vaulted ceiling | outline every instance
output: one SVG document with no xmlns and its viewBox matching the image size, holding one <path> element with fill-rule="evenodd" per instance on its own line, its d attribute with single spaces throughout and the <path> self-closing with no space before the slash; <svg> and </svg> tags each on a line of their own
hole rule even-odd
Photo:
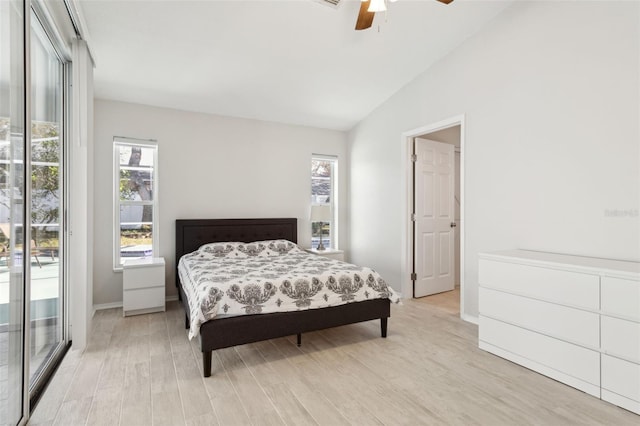
<svg viewBox="0 0 640 426">
<path fill-rule="evenodd" d="M 348 130 L 401 88 L 485 25 L 511 3 L 506 0 L 457 0 L 447 6 L 434 0 L 401 0 L 389 4 L 387 13 L 377 13 L 372 28 L 355 32 L 354 27 L 360 4 L 359 0 L 343 0 L 337 9 L 316 0 L 201 1 L 99 0 L 82 0 L 80 4 L 85 17 L 96 62 L 95 79 L 95 97 L 215 114 L 343 130 Z"/>
</svg>

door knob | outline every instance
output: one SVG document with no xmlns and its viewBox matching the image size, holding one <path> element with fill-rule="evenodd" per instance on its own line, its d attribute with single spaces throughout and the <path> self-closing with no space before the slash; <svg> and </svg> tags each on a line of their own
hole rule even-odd
<svg viewBox="0 0 640 426">
<path fill-rule="evenodd" d="M 454 222 L 451 222 L 450 225 L 451 228 L 454 228 L 458 225 Z"/>
</svg>

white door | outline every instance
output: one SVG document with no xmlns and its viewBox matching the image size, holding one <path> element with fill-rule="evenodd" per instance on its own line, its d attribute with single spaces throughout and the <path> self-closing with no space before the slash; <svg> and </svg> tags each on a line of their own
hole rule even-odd
<svg viewBox="0 0 640 426">
<path fill-rule="evenodd" d="M 414 297 L 421 297 L 454 289 L 454 228 L 455 224 L 454 209 L 454 145 L 417 138 L 414 140 L 416 157 L 414 174 L 415 180 L 415 215 L 414 254 L 416 275 Z"/>
</svg>

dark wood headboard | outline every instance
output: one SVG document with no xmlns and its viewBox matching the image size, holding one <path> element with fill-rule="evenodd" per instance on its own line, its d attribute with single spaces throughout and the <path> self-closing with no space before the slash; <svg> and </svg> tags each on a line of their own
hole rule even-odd
<svg viewBox="0 0 640 426">
<path fill-rule="evenodd" d="M 297 244 L 297 218 L 262 218 L 258 219 L 194 219 L 176 220 L 176 287 L 179 282 L 177 271 L 179 259 L 185 254 L 191 253 L 204 244 L 215 242 L 248 242 L 277 239 L 286 239 Z"/>
</svg>

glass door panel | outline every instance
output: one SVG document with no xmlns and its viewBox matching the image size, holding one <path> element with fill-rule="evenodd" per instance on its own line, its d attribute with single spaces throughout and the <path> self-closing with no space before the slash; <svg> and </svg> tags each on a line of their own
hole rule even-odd
<svg viewBox="0 0 640 426">
<path fill-rule="evenodd" d="M 21 228 L 24 206 L 22 197 L 24 185 L 23 173 L 24 133 L 25 129 L 24 78 L 24 1 L 0 0 L 0 424 L 17 425 L 24 416 L 24 302 L 24 277 L 19 253 L 23 243 Z"/>
<path fill-rule="evenodd" d="M 61 250 L 61 214 L 63 210 L 62 171 L 63 66 L 38 20 L 33 16 L 31 35 L 31 154 L 30 163 L 31 167 L 30 240 L 30 259 L 24 259 L 30 266 L 31 301 L 30 308 L 30 384 L 32 389 L 49 362 L 62 345 L 63 339 L 62 305 L 63 301 Z"/>
</svg>

